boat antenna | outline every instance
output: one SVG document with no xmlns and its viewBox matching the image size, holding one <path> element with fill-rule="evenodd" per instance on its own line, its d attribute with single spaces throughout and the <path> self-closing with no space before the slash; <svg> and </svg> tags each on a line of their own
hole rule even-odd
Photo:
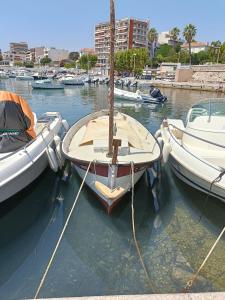
<svg viewBox="0 0 225 300">
<path fill-rule="evenodd" d="M 114 49 L 115 29 L 115 15 L 114 0 L 110 0 L 110 58 L 109 56 L 110 64 L 110 70 L 109 74 L 110 78 L 109 85 L 109 92 L 108 96 L 109 108 L 109 139 L 108 152 L 107 156 L 112 158 L 113 152 L 113 129 L 114 109 Z"/>
</svg>

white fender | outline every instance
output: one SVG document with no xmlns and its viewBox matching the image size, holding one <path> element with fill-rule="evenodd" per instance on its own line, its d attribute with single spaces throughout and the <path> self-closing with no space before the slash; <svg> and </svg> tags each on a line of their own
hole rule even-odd
<svg viewBox="0 0 225 300">
<path fill-rule="evenodd" d="M 161 149 L 163 149 L 163 141 L 162 137 L 157 137 L 157 140 Z"/>
<path fill-rule="evenodd" d="M 53 149 L 51 148 L 53 147 L 48 146 L 46 150 L 46 152 L 48 159 L 49 164 L 51 169 L 55 172 L 59 171 L 58 170 L 58 166 L 59 167 L 56 155 Z"/>
<path fill-rule="evenodd" d="M 62 153 L 61 148 L 61 143 L 60 143 L 56 146 L 55 153 L 57 158 L 58 164 L 60 168 L 61 170 L 64 165 L 65 161 L 64 155 L 63 157 Z"/>
<path fill-rule="evenodd" d="M 162 152 L 163 156 L 163 160 L 165 164 L 168 160 L 169 155 L 172 149 L 171 145 L 168 143 L 164 143 L 163 150 L 163 154 Z"/>
<path fill-rule="evenodd" d="M 159 139 L 157 138 L 161 136 L 161 131 L 162 130 L 158 129 L 155 134 L 155 136 L 154 134 L 155 138 Z"/>
<path fill-rule="evenodd" d="M 68 131 L 69 127 L 69 126 L 68 122 L 64 119 L 62 120 L 62 124 L 66 132 Z"/>
<path fill-rule="evenodd" d="M 54 140 L 53 138 L 55 145 L 56 147 L 59 143 L 60 145 L 61 140 L 59 136 L 58 135 L 54 135 Z"/>
</svg>

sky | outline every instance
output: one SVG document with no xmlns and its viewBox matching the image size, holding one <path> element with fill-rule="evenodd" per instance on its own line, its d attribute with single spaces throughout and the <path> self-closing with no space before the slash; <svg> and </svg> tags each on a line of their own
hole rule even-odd
<svg viewBox="0 0 225 300">
<path fill-rule="evenodd" d="M 78 51 L 82 48 L 87 47 L 94 47 L 94 28 L 97 23 L 108 21 L 109 17 L 109 0 L 38 0 L 34 1 L 28 0 L 12 0 L 8 1 L 1 1 L 0 10 L 0 48 L 3 52 L 9 50 L 9 42 L 27 41 L 29 48 L 41 46 L 53 47 L 67 49 L 71 51 Z M 206 42 L 217 40 L 225 41 L 225 0 L 155 0 L 115 0 L 116 19 L 131 17 L 150 20 L 150 27 L 155 27 L 158 32 L 167 31 L 176 26 L 182 31 L 185 26 L 190 23 L 195 24 L 197 31 L 196 40 Z"/>
</svg>

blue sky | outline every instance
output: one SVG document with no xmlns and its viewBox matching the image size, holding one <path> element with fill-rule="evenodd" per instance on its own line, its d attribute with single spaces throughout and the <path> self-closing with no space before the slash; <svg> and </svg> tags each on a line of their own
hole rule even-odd
<svg viewBox="0 0 225 300">
<path fill-rule="evenodd" d="M 27 41 L 30 48 L 41 45 L 67 49 L 71 51 L 86 47 L 94 47 L 94 27 L 96 23 L 107 21 L 109 17 L 109 0 L 38 0 L 34 1 L 28 0 L 10 0 L 1 2 L 0 9 L 0 48 L 4 51 L 8 50 L 9 46 L 9 42 Z M 166 31 L 176 26 L 182 30 L 186 24 L 191 23 L 197 27 L 197 33 L 196 40 L 210 42 L 218 39 L 225 42 L 225 0 L 164 0 L 115 0 L 116 8 L 116 18 L 133 17 L 141 19 L 150 19 L 150 27 L 155 27 L 159 31 Z"/>
</svg>

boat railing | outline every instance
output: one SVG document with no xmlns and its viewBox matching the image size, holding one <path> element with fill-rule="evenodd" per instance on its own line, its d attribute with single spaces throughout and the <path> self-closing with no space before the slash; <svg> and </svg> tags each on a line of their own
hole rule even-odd
<svg viewBox="0 0 225 300">
<path fill-rule="evenodd" d="M 225 149 L 225 146 L 214 142 L 212 141 L 210 141 L 195 135 L 182 129 L 178 127 L 173 124 L 170 124 L 169 122 L 168 127 L 168 131 L 169 129 L 170 133 L 172 132 L 170 131 L 169 126 L 170 126 L 179 131 L 183 133 L 184 134 L 188 135 L 201 141 L 215 146 Z"/>
</svg>

